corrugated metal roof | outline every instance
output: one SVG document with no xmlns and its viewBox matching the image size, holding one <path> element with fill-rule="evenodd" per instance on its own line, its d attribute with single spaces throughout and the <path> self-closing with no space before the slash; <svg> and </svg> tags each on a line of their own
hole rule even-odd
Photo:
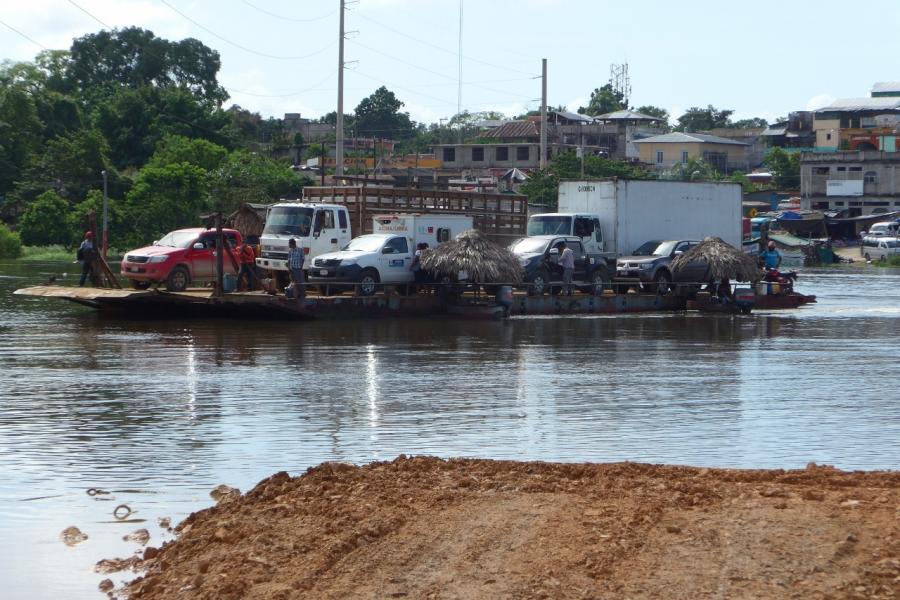
<svg viewBox="0 0 900 600">
<path fill-rule="evenodd" d="M 900 81 L 889 81 L 887 82 L 877 82 L 873 85 L 872 89 L 872 93 L 883 93 L 896 92 L 900 93 Z"/>
<path fill-rule="evenodd" d="M 595 117 L 596 120 L 643 120 L 660 121 L 660 118 L 648 115 L 627 109 L 616 111 Z"/>
<path fill-rule="evenodd" d="M 587 115 L 565 111 L 553 110 L 555 111 L 548 111 L 552 114 L 556 114 L 565 119 L 569 120 L 582 122 L 589 123 L 593 121 L 593 118 Z"/>
<path fill-rule="evenodd" d="M 900 98 L 890 97 L 864 97 L 860 98 L 851 98 L 839 99 L 827 106 L 814 111 L 817 113 L 847 111 L 888 110 L 900 110 Z"/>
<path fill-rule="evenodd" d="M 734 140 L 706 134 L 674 132 L 672 133 L 645 138 L 638 140 L 634 140 L 635 143 L 710 143 L 748 146 L 748 144 Z"/>
<path fill-rule="evenodd" d="M 787 134 L 787 126 L 779 127 L 775 128 L 770 126 L 759 135 L 766 136 L 779 136 Z"/>
<path fill-rule="evenodd" d="M 480 138 L 518 138 L 541 137 L 536 121 L 510 121 L 496 128 L 482 132 L 477 136 Z"/>
</svg>

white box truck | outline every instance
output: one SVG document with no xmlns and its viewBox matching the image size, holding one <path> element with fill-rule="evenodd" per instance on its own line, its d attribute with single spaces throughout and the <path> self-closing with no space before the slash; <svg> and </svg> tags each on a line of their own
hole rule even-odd
<svg viewBox="0 0 900 600">
<path fill-rule="evenodd" d="M 260 237 L 260 253 L 256 261 L 257 266 L 280 278 L 286 285 L 288 248 L 289 240 L 294 238 L 298 246 L 304 249 L 305 257 L 304 268 L 308 269 L 311 260 L 324 253 L 340 250 L 352 239 L 349 215 L 346 207 L 342 205 L 295 202 L 280 202 L 269 206 L 265 227 Z"/>
<path fill-rule="evenodd" d="M 321 286 L 328 293 L 354 287 L 361 295 L 372 295 L 380 284 L 400 285 L 402 290 L 414 281 L 414 273 L 409 269 L 418 243 L 425 243 L 432 247 L 452 239 L 457 235 L 473 226 L 473 218 L 465 215 L 406 214 L 402 215 L 381 215 L 373 218 L 373 233 L 356 237 L 341 251 L 323 254 L 312 260 L 308 268 L 309 284 Z"/>
<path fill-rule="evenodd" d="M 692 182 L 612 179 L 589 181 L 561 181 L 559 187 L 558 212 L 532 215 L 528 220 L 527 235 L 573 235 L 582 238 L 587 253 L 594 257 L 601 256 L 611 263 L 618 256 L 628 255 L 648 240 L 702 239 L 709 236 L 717 236 L 738 249 L 742 246 L 742 190 L 739 184 L 728 182 Z"/>
</svg>

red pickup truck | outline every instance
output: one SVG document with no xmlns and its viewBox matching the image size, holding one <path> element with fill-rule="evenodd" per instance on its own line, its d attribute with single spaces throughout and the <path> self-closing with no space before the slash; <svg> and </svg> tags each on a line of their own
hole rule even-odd
<svg viewBox="0 0 900 600">
<path fill-rule="evenodd" d="M 137 289 L 145 289 L 154 284 L 164 283 L 168 291 L 182 291 L 193 283 L 203 283 L 215 280 L 216 264 L 216 231 L 202 228 L 193 228 L 173 231 L 149 246 L 130 251 L 125 256 L 121 263 L 121 276 L 131 281 L 132 286 Z M 224 272 L 236 275 L 235 264 L 239 264 L 239 253 L 242 240 L 240 232 L 232 229 L 223 229 L 227 249 L 235 260 L 224 256 Z"/>
</svg>

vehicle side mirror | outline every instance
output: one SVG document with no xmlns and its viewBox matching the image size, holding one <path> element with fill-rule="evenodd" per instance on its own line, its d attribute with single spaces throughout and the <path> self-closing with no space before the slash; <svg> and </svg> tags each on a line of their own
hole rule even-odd
<svg viewBox="0 0 900 600">
<path fill-rule="evenodd" d="M 201 250 L 205 249 L 205 247 L 204 243 L 200 242 L 195 242 L 191 247 L 195 250 Z"/>
<path fill-rule="evenodd" d="M 676 250 L 673 255 L 675 256 L 679 256 L 685 253 L 681 250 Z"/>
</svg>

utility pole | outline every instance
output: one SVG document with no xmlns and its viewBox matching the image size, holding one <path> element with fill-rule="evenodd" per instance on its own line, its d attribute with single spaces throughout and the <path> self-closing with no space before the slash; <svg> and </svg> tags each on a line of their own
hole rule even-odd
<svg viewBox="0 0 900 600">
<path fill-rule="evenodd" d="M 345 0 L 340 0 L 339 35 L 339 53 L 338 76 L 338 90 L 336 124 L 336 161 L 335 176 L 340 178 L 343 174 L 344 140 L 343 104 L 344 70 L 345 12 Z"/>
<path fill-rule="evenodd" d="M 107 171 L 102 169 L 101 173 L 103 181 L 103 194 L 102 217 L 102 256 L 104 260 L 107 258 L 108 236 L 108 184 Z"/>
<path fill-rule="evenodd" d="M 547 144 L 547 60 L 545 57 L 542 61 L 542 96 L 541 113 L 540 136 L 540 153 L 539 166 L 542 170 L 546 166 Z"/>
</svg>

